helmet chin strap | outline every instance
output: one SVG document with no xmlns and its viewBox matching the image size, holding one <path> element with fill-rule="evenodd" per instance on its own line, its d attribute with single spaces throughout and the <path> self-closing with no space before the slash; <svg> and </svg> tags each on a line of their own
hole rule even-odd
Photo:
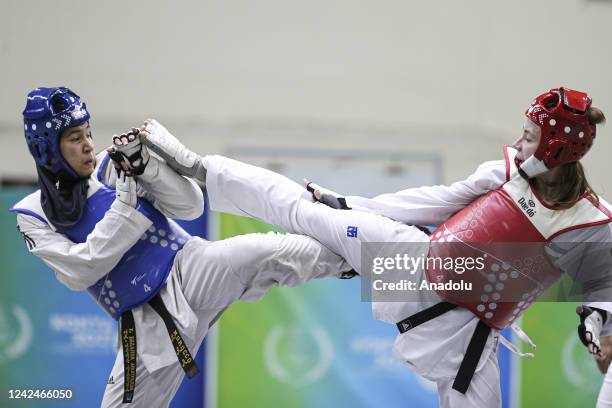
<svg viewBox="0 0 612 408">
<path fill-rule="evenodd" d="M 550 170 L 545 164 L 544 161 L 538 159 L 533 155 L 519 165 L 519 171 L 524 177 L 528 179 L 533 178 Z"/>
</svg>

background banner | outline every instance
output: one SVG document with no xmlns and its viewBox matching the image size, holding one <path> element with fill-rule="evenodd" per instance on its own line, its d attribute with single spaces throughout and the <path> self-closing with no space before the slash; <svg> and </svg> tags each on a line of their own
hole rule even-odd
<svg viewBox="0 0 612 408">
<path fill-rule="evenodd" d="M 522 326 L 525 331 L 538 346 L 533 359 L 522 359 L 520 374 L 520 407 L 595 407 L 598 393 L 604 377 L 598 370 L 592 356 L 590 356 L 578 338 L 576 329 L 579 321 L 575 311 L 577 303 L 557 302 L 537 302 L 530 307 L 523 319 Z M 541 392 L 544 388 L 555 392 Z"/>
<path fill-rule="evenodd" d="M 273 288 L 261 301 L 254 303 L 239 302 L 233 305 L 225 312 L 219 324 L 218 359 L 218 407 L 256 406 L 327 407 L 347 406 L 356 407 L 438 407 L 438 401 L 435 384 L 415 374 L 392 355 L 391 348 L 397 332 L 396 327 L 372 319 L 371 303 L 361 302 L 361 283 L 359 278 L 348 280 L 328 278 L 313 281 L 296 288 Z M 246 218 L 223 214 L 220 217 L 221 238 L 225 238 L 239 234 L 276 230 L 265 224 Z M 510 406 L 510 355 L 503 347 L 500 351 L 500 359 L 505 407 Z"/>
</svg>

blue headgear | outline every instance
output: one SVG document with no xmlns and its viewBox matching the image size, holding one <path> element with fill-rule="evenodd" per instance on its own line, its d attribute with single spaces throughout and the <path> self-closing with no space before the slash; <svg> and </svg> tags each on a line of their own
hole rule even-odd
<svg viewBox="0 0 612 408">
<path fill-rule="evenodd" d="M 80 100 L 79 96 L 66 87 L 55 87 L 51 88 L 36 88 L 28 94 L 25 108 L 23 112 L 26 143 L 38 166 L 47 166 L 55 175 L 63 169 L 74 178 L 79 178 L 75 172 L 62 156 L 60 150 L 60 136 L 63 130 L 70 127 L 77 126 L 88 121 L 91 117 L 86 108 L 86 104 Z"/>
</svg>

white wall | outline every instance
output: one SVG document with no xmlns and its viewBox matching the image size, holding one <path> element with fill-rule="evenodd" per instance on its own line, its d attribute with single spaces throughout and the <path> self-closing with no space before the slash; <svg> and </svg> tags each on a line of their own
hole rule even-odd
<svg viewBox="0 0 612 408">
<path fill-rule="evenodd" d="M 152 115 L 168 123 L 185 142 L 201 152 L 220 152 L 231 146 L 303 146 L 396 149 L 410 151 L 439 150 L 445 159 L 446 182 L 464 176 L 483 160 L 497 158 L 500 143 L 511 141 L 521 130 L 524 108 L 538 92 L 560 85 L 589 90 L 595 101 L 612 118 L 612 55 L 609 41 L 612 37 L 612 3 L 603 1 L 569 0 L 360 1 L 356 0 L 160 1 L 82 2 L 54 1 L 3 2 L 0 11 L 0 76 L 3 85 L 0 103 L 0 138 L 3 154 L 0 175 L 34 175 L 34 170 L 23 141 L 20 115 L 27 91 L 39 85 L 69 85 L 86 100 L 92 113 L 96 142 L 105 145 L 108 135 Z M 603 127 L 594 150 L 585 162 L 597 190 L 612 194 L 612 183 L 607 176 L 607 154 L 612 148 L 612 129 Z"/>
</svg>

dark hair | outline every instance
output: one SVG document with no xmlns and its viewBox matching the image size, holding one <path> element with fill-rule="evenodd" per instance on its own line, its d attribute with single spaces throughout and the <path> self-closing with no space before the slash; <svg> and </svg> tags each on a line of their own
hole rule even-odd
<svg viewBox="0 0 612 408">
<path fill-rule="evenodd" d="M 554 204 L 556 209 L 567 209 L 572 207 L 581 197 L 585 193 L 591 196 L 597 206 L 600 200 L 586 178 L 584 168 L 580 162 L 572 162 L 563 164 L 559 167 L 554 185 L 551 191 L 546 194 L 545 199 Z"/>
<path fill-rule="evenodd" d="M 604 124 L 606 121 L 605 115 L 601 109 L 595 107 L 591 107 L 587 110 L 586 114 L 591 125 L 602 124 Z"/>
</svg>

